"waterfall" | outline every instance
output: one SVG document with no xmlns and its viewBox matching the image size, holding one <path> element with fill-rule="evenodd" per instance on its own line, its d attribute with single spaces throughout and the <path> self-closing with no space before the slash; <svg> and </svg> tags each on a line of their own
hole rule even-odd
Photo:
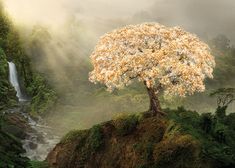
<svg viewBox="0 0 235 168">
<path fill-rule="evenodd" d="M 11 84 L 15 89 L 17 93 L 17 95 L 15 96 L 17 96 L 19 101 L 25 101 L 25 100 L 22 93 L 19 83 L 18 79 L 17 70 L 15 64 L 12 62 L 8 62 L 9 68 L 9 79 Z"/>
<path fill-rule="evenodd" d="M 17 71 L 15 64 L 12 62 L 8 62 L 9 68 L 9 80 L 11 84 L 15 89 L 17 93 L 16 97 L 17 96 L 21 106 L 19 110 L 17 106 L 16 109 L 12 109 L 8 111 L 12 113 L 13 113 L 17 112 L 27 120 L 29 125 L 31 128 L 25 133 L 27 134 L 24 140 L 22 140 L 23 146 L 26 152 L 23 156 L 27 157 L 32 160 L 36 160 L 41 161 L 45 160 L 45 159 L 47 155 L 52 149 L 60 140 L 59 136 L 53 134 L 53 129 L 47 126 L 46 127 L 46 123 L 43 123 L 42 120 L 37 121 L 37 122 L 32 119 L 28 113 L 22 110 L 24 106 L 28 106 L 29 105 L 25 103 L 29 103 L 27 99 L 23 94 L 20 87 L 18 78 Z"/>
</svg>

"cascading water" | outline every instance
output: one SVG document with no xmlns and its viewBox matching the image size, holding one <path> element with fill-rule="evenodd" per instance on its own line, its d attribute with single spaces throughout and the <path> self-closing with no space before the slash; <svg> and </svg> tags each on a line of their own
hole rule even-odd
<svg viewBox="0 0 235 168">
<path fill-rule="evenodd" d="M 19 101 L 25 101 L 25 99 L 24 98 L 19 84 L 17 70 L 15 64 L 12 62 L 8 62 L 9 68 L 9 79 L 11 84 L 15 89 L 17 93 L 17 95 L 15 96 L 17 96 Z"/>
<path fill-rule="evenodd" d="M 25 115 L 25 116 L 28 120 L 30 127 L 31 125 L 32 131 L 27 133 L 27 135 L 26 139 L 22 141 L 23 143 L 23 148 L 24 148 L 26 152 L 23 156 L 25 156 L 32 160 L 36 160 L 41 161 L 45 160 L 45 159 L 47 155 L 59 141 L 60 139 L 59 137 L 53 134 L 53 129 L 47 126 L 44 125 L 46 124 L 39 124 L 39 122 L 36 122 L 29 117 L 31 116 Z"/>
<path fill-rule="evenodd" d="M 23 106 L 27 106 L 29 102 L 25 99 L 23 94 L 22 93 L 19 83 L 17 71 L 15 64 L 12 62 L 8 62 L 9 68 L 9 80 L 11 84 L 15 89 L 17 93 L 16 97 L 17 96 L 21 106 L 21 108 L 17 108 L 9 111 L 13 112 L 14 114 L 17 110 L 21 116 L 25 117 L 32 129 L 31 131 L 27 133 L 26 139 L 22 141 L 23 145 L 23 149 L 24 148 L 26 152 L 24 155 L 25 156 L 32 160 L 44 160 L 50 151 L 59 141 L 59 137 L 54 135 L 53 134 L 51 128 L 47 127 L 45 123 L 42 125 L 40 121 L 36 122 L 30 117 L 28 113 L 24 112 L 22 109 Z"/>
<path fill-rule="evenodd" d="M 25 139 L 22 140 L 22 146 L 25 150 L 25 153 L 21 156 L 27 157 L 32 160 L 43 161 L 56 144 L 60 141 L 60 137 L 54 134 L 54 132 L 52 128 L 47 126 L 46 123 L 45 124 L 41 118 L 37 122 L 32 119 L 29 114 L 23 111 L 22 108 L 14 107 L 16 108 L 9 109 L 5 112 L 8 113 L 18 113 L 19 115 L 24 117 L 28 124 L 28 126 L 32 129 L 27 129 Z M 21 102 L 21 106 L 28 106 L 27 102 Z"/>
</svg>

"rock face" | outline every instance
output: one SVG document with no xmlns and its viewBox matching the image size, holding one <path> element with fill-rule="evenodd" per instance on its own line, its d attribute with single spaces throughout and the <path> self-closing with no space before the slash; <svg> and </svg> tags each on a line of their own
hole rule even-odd
<svg viewBox="0 0 235 168">
<path fill-rule="evenodd" d="M 27 158 L 22 156 L 22 154 L 26 152 L 25 151 L 22 146 L 21 140 L 25 138 L 26 136 L 26 132 L 30 130 L 31 129 L 26 120 L 18 113 L 10 113 L 5 115 L 3 120 L 1 121 L 0 136 L 0 167 L 16 167 L 23 168 L 27 167 L 29 159 Z"/>
<path fill-rule="evenodd" d="M 177 125 L 165 119 L 160 119 L 156 117 L 148 117 L 131 115 L 129 116 L 120 118 L 95 126 L 88 130 L 78 131 L 73 131 L 66 135 L 62 140 L 49 154 L 46 160 L 47 160 L 51 168 L 145 168 L 154 167 L 175 168 L 194 167 L 194 163 L 198 158 L 200 151 L 200 145 L 191 136 L 180 133 Z"/>
</svg>

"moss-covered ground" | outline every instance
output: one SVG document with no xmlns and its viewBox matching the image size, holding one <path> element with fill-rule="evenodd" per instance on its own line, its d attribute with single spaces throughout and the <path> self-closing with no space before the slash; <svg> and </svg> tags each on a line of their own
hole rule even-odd
<svg viewBox="0 0 235 168">
<path fill-rule="evenodd" d="M 216 168 L 235 167 L 234 155 L 235 151 L 235 125 L 234 127 L 235 120 L 234 113 L 229 114 L 223 119 L 218 118 L 218 116 L 207 113 L 200 115 L 196 112 L 187 110 L 181 107 L 176 110 L 165 109 L 168 113 L 167 118 L 148 117 L 144 114 L 132 115 L 126 115 L 119 116 L 112 120 L 83 131 L 79 130 L 68 133 L 49 155 L 47 160 L 55 167 L 62 168 L 66 165 L 76 168 L 77 165 L 88 167 L 116 167 L 161 168 L 165 167 L 174 168 L 206 168 Z"/>
</svg>

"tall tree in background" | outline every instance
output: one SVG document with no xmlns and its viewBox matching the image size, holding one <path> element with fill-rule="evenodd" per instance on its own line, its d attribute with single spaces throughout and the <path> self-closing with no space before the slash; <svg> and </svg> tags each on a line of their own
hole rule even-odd
<svg viewBox="0 0 235 168">
<path fill-rule="evenodd" d="M 216 90 L 211 93 L 210 96 L 215 97 L 216 97 L 217 101 L 217 106 L 216 115 L 221 118 L 224 118 L 226 115 L 226 110 L 230 104 L 232 104 L 235 100 L 235 88 L 220 88 Z"/>
<path fill-rule="evenodd" d="M 164 114 L 161 110 L 160 104 L 158 96 L 161 90 L 163 90 L 165 95 L 173 95 L 184 96 L 193 94 L 195 92 L 202 92 L 205 90 L 204 81 L 205 77 L 213 78 L 212 74 L 215 63 L 214 58 L 210 53 L 208 45 L 201 41 L 194 35 L 189 33 L 178 27 L 169 28 L 156 23 L 143 23 L 145 24 L 134 25 L 130 25 L 120 29 L 115 30 L 102 36 L 91 56 L 91 58 L 94 69 L 90 74 L 90 81 L 95 83 L 98 82 L 105 84 L 110 92 L 116 88 L 120 89 L 131 84 L 136 79 L 139 81 L 144 83 L 147 88 L 150 100 L 150 110 L 154 115 L 159 114 Z"/>
</svg>

